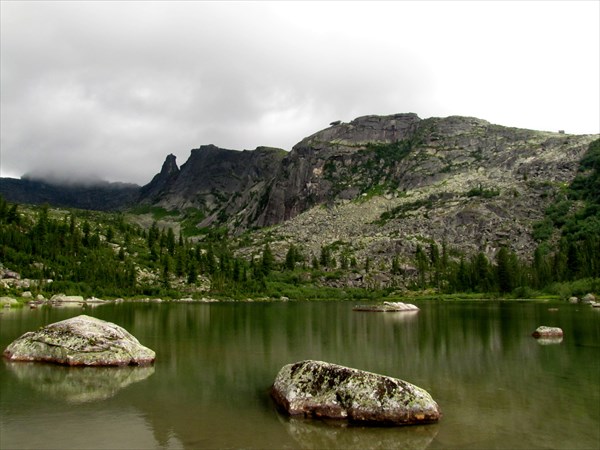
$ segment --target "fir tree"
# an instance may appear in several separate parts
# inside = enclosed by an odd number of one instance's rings
[[[275,260],[269,245],[270,244],[266,243],[264,248],[261,261],[261,270],[263,275],[267,276],[275,267]]]

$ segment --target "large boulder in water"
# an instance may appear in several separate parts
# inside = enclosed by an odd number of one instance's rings
[[[141,345],[137,339],[120,326],[89,316],[81,315],[76,317],[48,325],[35,332],[28,332],[11,343],[4,351],[4,356],[8,359],[14,361],[35,361],[48,362],[72,366],[112,366],[145,365],[152,364],[155,359],[155,352]]]
[[[437,422],[441,415],[439,407],[427,391],[402,380],[325,362],[308,360],[284,366],[277,376],[271,391],[272,396],[278,405],[289,414],[332,419],[345,419],[352,422],[392,425],[402,425]]]

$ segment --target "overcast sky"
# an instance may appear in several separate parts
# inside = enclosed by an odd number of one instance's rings
[[[159,171],[166,154],[175,153],[179,166],[187,160],[190,150],[206,143],[239,150],[265,145],[290,149],[294,144],[336,120],[349,121],[361,115],[415,112],[422,118],[455,115],[475,116],[500,125],[581,134],[600,133],[600,2],[596,1],[341,2],[105,2],[1,1],[1,7],[1,135],[1,176],[17,177],[34,172],[81,178],[92,177],[145,184]]]

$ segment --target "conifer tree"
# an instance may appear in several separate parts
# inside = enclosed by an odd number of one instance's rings
[[[502,246],[496,256],[496,275],[498,287],[501,293],[510,293],[515,287],[515,271],[516,267],[513,266],[514,261],[512,259],[506,247]]]
[[[275,260],[269,245],[269,243],[266,243],[263,252],[261,262],[261,270],[263,275],[267,276],[275,267]]]

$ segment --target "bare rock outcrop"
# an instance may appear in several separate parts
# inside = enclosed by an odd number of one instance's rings
[[[120,326],[89,316],[81,315],[48,325],[37,331],[26,333],[11,343],[4,351],[4,356],[11,361],[32,361],[47,362],[72,366],[111,366],[148,365],[153,363],[155,359],[155,351],[141,345],[137,339]]]

